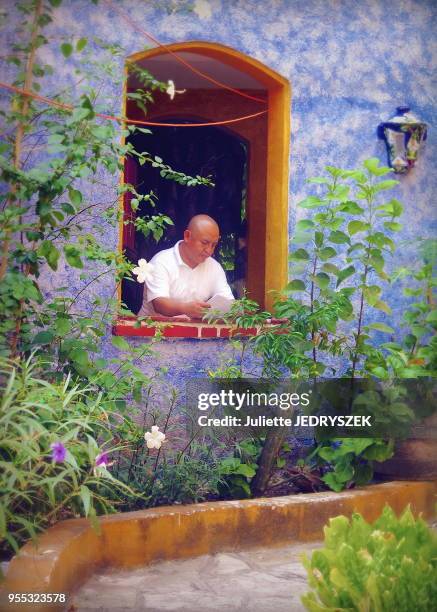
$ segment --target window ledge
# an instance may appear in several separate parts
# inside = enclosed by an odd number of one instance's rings
[[[112,328],[112,334],[118,336],[149,337],[154,337],[157,331],[165,338],[185,338],[206,339],[229,338],[237,334],[240,336],[253,336],[259,334],[260,328],[253,327],[245,329],[232,327],[224,323],[208,323],[197,320],[174,320],[176,319],[160,316],[152,316],[148,322],[142,320],[139,325],[137,317],[119,317],[116,321]],[[273,326],[283,321],[276,319],[272,319],[268,321],[268,325]]]

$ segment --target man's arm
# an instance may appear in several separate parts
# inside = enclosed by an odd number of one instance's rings
[[[192,318],[202,318],[205,313],[205,309],[212,307],[208,303],[200,301],[192,301],[188,302],[180,299],[165,297],[159,297],[152,300],[153,308],[161,315],[170,317],[184,314]]]

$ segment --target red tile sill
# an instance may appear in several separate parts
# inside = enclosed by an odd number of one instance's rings
[[[137,317],[119,317],[114,324],[112,328],[113,335],[121,336],[144,337],[154,337],[158,329],[160,329],[164,338],[185,338],[206,339],[229,338],[235,335],[252,336],[260,332],[256,327],[245,329],[232,327],[224,323],[223,324],[217,323],[212,324],[196,320],[174,320],[176,319],[160,316],[155,316],[150,318],[156,325],[142,321],[139,327],[134,325],[137,323]],[[272,319],[269,325],[274,325],[282,322],[276,319]]]

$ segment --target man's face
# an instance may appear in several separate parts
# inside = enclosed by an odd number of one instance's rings
[[[220,238],[218,230],[215,226],[205,224],[202,226],[191,231],[189,230],[185,230],[184,235],[184,242],[186,246],[187,253],[192,260],[193,264],[197,265],[205,261],[208,257],[212,256]]]

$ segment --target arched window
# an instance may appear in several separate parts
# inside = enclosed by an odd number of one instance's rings
[[[226,46],[204,42],[185,42],[143,51],[128,58],[128,62],[140,65],[161,81],[173,80],[177,90],[186,90],[172,99],[166,93],[154,92],[154,102],[148,106],[147,117],[133,100],[126,100],[126,114],[129,118],[162,122],[217,122],[266,111],[264,114],[222,127],[151,128],[153,134],[144,136],[144,149],[158,155],[175,168],[190,174],[199,163],[203,174],[212,174],[218,187],[214,191],[204,187],[175,189],[169,181],[159,186],[146,167],[137,167],[126,159],[124,181],[159,191],[163,211],[176,217],[176,234],[193,213],[206,212],[216,218],[226,239],[217,258],[233,258],[234,280],[239,237],[244,236],[247,249],[244,284],[251,298],[268,308],[272,302],[271,290],[280,290],[287,283],[288,227],[288,176],[290,129],[290,87],[287,80],[258,61]],[[170,245],[147,243],[134,233],[132,226],[125,224],[121,232],[121,247],[134,262],[140,257],[149,258],[153,253]],[[126,91],[132,91],[137,87],[134,74],[127,68]],[[130,219],[133,213],[126,195],[123,202],[124,219]],[[138,304],[138,298],[128,294],[126,286],[123,290],[123,300]],[[230,88],[223,87],[204,78],[197,70]],[[172,55],[169,50],[194,68],[194,72]],[[170,236],[174,243],[181,235]],[[230,89],[240,90],[242,96]]]

